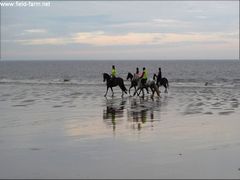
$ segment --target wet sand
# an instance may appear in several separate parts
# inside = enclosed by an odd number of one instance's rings
[[[121,99],[121,92],[115,87],[115,96],[104,98],[105,86],[95,86],[91,85],[81,86],[62,85],[0,84],[0,112],[1,116],[0,125],[0,178],[240,178],[240,159],[239,155],[240,149],[240,120],[240,89],[232,87],[170,87],[169,94],[162,93],[160,98],[155,97],[152,101],[149,95],[144,98],[126,96]]]

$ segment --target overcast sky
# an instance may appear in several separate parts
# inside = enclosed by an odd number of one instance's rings
[[[77,1],[52,1],[50,7],[1,7],[1,34],[2,56],[2,60],[60,60],[105,60],[132,59],[136,60],[151,59],[161,60],[172,59],[239,59],[239,1],[159,1],[126,1],[122,2],[118,1],[101,1],[97,2]]]

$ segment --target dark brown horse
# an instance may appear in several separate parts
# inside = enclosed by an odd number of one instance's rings
[[[164,77],[162,78],[159,80],[158,79],[156,83],[158,87],[164,86],[165,87],[165,91],[167,94],[168,91],[167,90],[169,87],[169,83],[167,78]],[[157,79],[157,75],[155,73],[153,77],[154,80]]]
[[[122,98],[124,93],[128,94],[127,93],[127,90],[124,84],[124,83],[123,79],[119,77],[114,78],[110,78],[112,77],[108,74],[107,73],[103,73],[103,82],[107,81],[106,82],[107,88],[106,92],[104,96],[106,96],[108,92],[108,89],[111,88],[112,94],[113,97],[114,93],[112,88],[116,86],[119,86],[121,88],[122,92]]]

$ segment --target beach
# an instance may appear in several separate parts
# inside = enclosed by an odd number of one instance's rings
[[[240,108],[239,63],[235,61],[225,62],[212,61],[194,62],[150,62],[146,65],[150,75],[161,65],[163,71],[163,75],[169,79],[170,86],[168,93],[164,93],[164,88],[160,86],[161,96],[151,99],[148,93],[144,98],[132,96],[133,90],[122,98],[119,87],[114,88],[114,97],[111,96],[111,90],[105,99],[106,86],[102,78],[102,72],[109,72],[112,64],[116,65],[119,76],[123,77],[127,90],[130,86],[130,82],[125,79],[128,71],[134,71],[136,66],[142,67],[144,62],[130,61],[132,62],[105,62],[47,62],[0,62],[0,115],[0,178],[140,178],[217,178],[240,179],[240,173],[240,130]],[[65,82],[64,78],[70,80]]]

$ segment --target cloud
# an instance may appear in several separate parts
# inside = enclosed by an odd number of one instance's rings
[[[163,45],[169,43],[187,43],[185,42],[193,43],[197,43],[201,42],[208,43],[213,43],[231,42],[238,39],[239,35],[237,32],[233,33],[210,33],[212,34],[206,33],[187,33],[183,34],[173,33],[136,33],[134,32],[122,34],[108,34],[104,32],[100,31],[94,32],[81,32],[73,34],[68,37],[43,38],[32,39],[20,40],[15,41],[23,45],[56,45],[79,44],[83,44],[95,46],[120,46],[153,45]]]
[[[180,28],[184,27],[188,27],[193,23],[186,21],[179,20],[173,19],[169,19],[158,18],[147,21],[133,22],[121,23],[109,25],[112,27],[123,28],[147,28],[152,28],[157,27],[155,28],[166,27],[174,27]]]
[[[76,33],[72,39],[74,43],[87,44],[89,44],[97,46],[106,46],[125,45],[136,45],[145,44],[150,42],[153,41],[154,36],[150,33],[129,33],[121,35],[114,35],[102,33]]]
[[[191,8],[187,10],[187,12],[192,13],[201,13],[205,12],[201,9],[193,9]]]
[[[47,30],[45,29],[28,29],[23,31],[26,33],[47,33]]]
[[[169,25],[174,25],[179,24],[177,25],[181,24],[179,25],[184,24],[189,24],[189,22],[179,20],[173,19],[163,19],[159,18],[157,19],[153,19],[152,21],[156,23],[164,24]]]
[[[207,16],[201,15],[195,16],[197,19],[207,19]]]
[[[68,39],[64,38],[40,38],[42,39],[38,38],[40,39],[36,39],[20,40],[16,40],[17,42],[22,44],[25,45],[63,45],[68,44],[71,42],[69,41],[68,43]]]

